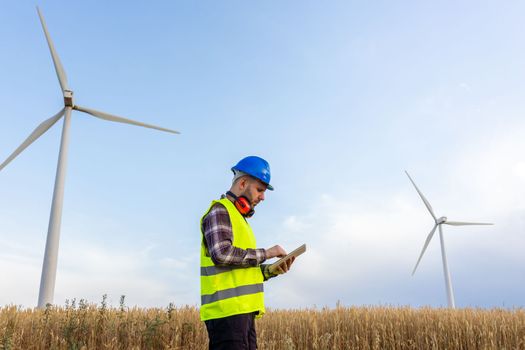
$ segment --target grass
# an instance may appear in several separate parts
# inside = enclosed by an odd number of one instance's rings
[[[259,349],[525,349],[525,311],[521,309],[510,310],[500,309],[445,309],[398,307],[338,307],[331,309],[269,310],[263,318],[256,323]],[[122,297],[119,307],[108,307],[105,295],[100,305],[88,304],[85,300],[68,302],[64,307],[49,306],[45,309],[24,309],[14,306],[0,307],[0,349],[150,349],[207,349],[207,334],[203,323],[199,321],[199,309],[189,306],[176,308],[171,304],[166,308],[127,308]]]

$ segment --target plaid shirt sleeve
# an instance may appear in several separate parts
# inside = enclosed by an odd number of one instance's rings
[[[213,262],[218,265],[251,266],[258,266],[266,260],[266,250],[261,248],[255,249],[242,249],[232,245],[233,239],[232,227],[227,209],[222,204],[216,203],[203,220],[202,225],[202,231],[204,234],[204,243],[209,254]],[[267,270],[266,265],[262,265],[261,270],[266,280],[271,277]]]

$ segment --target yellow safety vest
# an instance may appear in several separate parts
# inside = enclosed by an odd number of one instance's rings
[[[204,244],[204,237],[202,237],[201,250],[201,301],[200,316],[202,321],[258,311],[256,318],[260,318],[264,313],[263,275],[259,266],[255,267],[244,267],[220,265],[215,265],[208,254]],[[233,237],[232,245],[241,249],[256,248],[256,241],[252,230],[246,220],[238,211],[229,199],[224,198],[212,202],[205,214],[201,219],[201,232],[203,218],[208,214],[214,204],[221,203],[228,211],[232,227]]]

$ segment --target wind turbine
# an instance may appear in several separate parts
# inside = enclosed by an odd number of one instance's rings
[[[65,71],[57,54],[42,14],[37,6],[38,13],[51,55],[64,99],[64,106],[57,114],[41,123],[27,138],[0,166],[0,171],[23,151],[63,117],[64,117],[60,148],[55,182],[43,264],[38,302],[38,307],[42,308],[53,301],[56,276],[57,263],[59,242],[65,180],[69,137],[69,130],[72,110],[76,110],[104,120],[128,124],[179,134],[178,131],[160,127],[102,112],[92,109],[76,105],[73,100],[73,91],[69,88]]]
[[[448,305],[451,308],[455,308],[455,303],[452,286],[446,255],[442,226],[444,224],[454,226],[477,225],[494,225],[491,223],[480,223],[468,222],[450,221],[444,216],[437,218],[430,204],[419,189],[406,170],[405,172],[410,180],[433,218],[435,223],[433,228],[428,235],[412,273],[413,276],[421,260],[423,255],[427,248],[437,228],[439,228],[442,258],[445,281],[447,293]]]

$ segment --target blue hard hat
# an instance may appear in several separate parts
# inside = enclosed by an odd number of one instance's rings
[[[240,171],[249,175],[261,181],[267,185],[267,189],[273,191],[274,189],[270,184],[270,180],[271,176],[269,163],[265,160],[259,157],[255,156],[249,156],[242,159],[234,166],[231,169],[235,175],[235,171]]]

